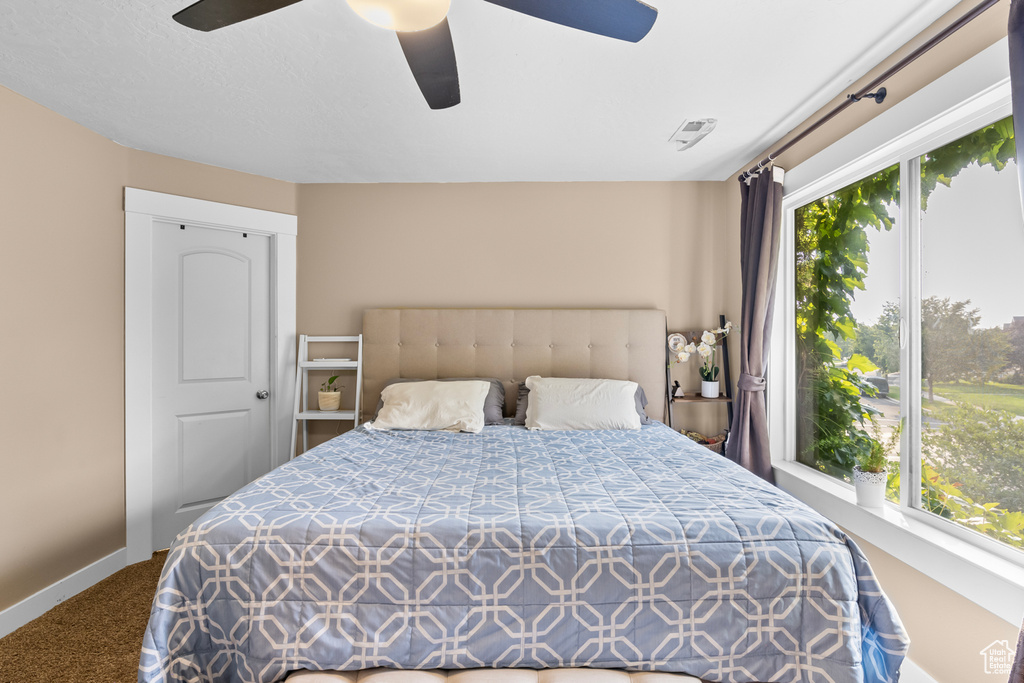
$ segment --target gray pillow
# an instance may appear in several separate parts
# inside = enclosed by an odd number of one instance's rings
[[[512,423],[515,425],[525,425],[528,402],[529,389],[525,385],[524,381],[518,383],[518,391],[516,413]],[[647,415],[644,409],[648,402],[646,395],[642,386],[638,385],[637,391],[634,396],[636,409],[640,419],[641,424],[646,425],[653,422]]]
[[[433,381],[466,381],[475,380],[488,382],[490,386],[484,402],[484,425],[498,425],[503,424],[503,412],[505,396],[504,386],[500,380],[493,378],[444,378]],[[387,381],[382,389],[393,384],[400,383],[428,381],[414,378],[394,378]],[[382,398],[378,403],[374,416],[375,420],[384,404]]]

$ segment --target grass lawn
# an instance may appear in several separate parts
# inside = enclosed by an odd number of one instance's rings
[[[922,410],[930,417],[941,422],[948,422],[951,418],[951,416],[955,409],[954,405],[944,403],[929,401],[926,397],[922,401]]]
[[[949,383],[935,384],[934,390],[936,395],[952,401],[962,401],[985,409],[1006,411],[1018,415],[1024,416],[1024,386],[998,383],[987,383],[982,385],[963,383]],[[932,411],[933,416],[940,420],[943,412],[952,408],[952,406],[930,402],[925,398],[922,406]],[[924,395],[927,396],[925,385]]]

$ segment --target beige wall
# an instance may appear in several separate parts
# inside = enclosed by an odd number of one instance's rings
[[[123,189],[125,185],[285,212],[295,212],[295,185],[124,148],[6,89],[0,88],[0,220],[4,242],[0,254],[0,403],[0,518],[5,520],[0,535],[0,610],[124,546],[123,301]]]
[[[126,156],[126,185],[131,187],[283,213],[297,214],[297,185],[286,182],[136,150],[121,148]]]
[[[121,185],[124,174],[124,154],[117,145],[9,91],[0,88],[0,219],[3,229],[3,246],[0,250],[0,292],[2,296],[0,347],[0,432],[3,436],[0,458],[0,512],[0,608],[6,607],[124,545],[123,460],[123,214],[121,210]]]
[[[984,675],[980,650],[996,639],[1015,641],[1019,625],[1010,624],[871,544],[857,538],[878,575],[882,585],[894,603],[910,634],[912,659],[940,683],[1003,681],[1006,675]],[[777,163],[786,169],[794,167],[1005,36],[1010,0],[1002,1],[884,84],[888,93],[884,105],[863,102],[851,107],[779,158]],[[806,127],[845,98],[845,94],[857,91],[940,30],[978,4],[978,0],[964,0],[931,27],[858,81],[783,139],[780,143]],[[775,148],[777,143],[743,167],[748,168]]]
[[[732,264],[738,261],[738,238],[732,222],[739,214],[730,201],[733,183],[635,183],[384,184],[372,185],[303,185],[299,187],[298,294],[298,332],[316,334],[358,332],[365,307],[650,307],[666,310],[671,328],[716,325],[718,312],[738,317],[739,289]],[[717,406],[699,406],[685,416],[688,424],[710,430],[724,426],[724,410]],[[339,424],[310,424],[314,444],[336,433]],[[699,380],[691,367],[678,372],[681,382],[691,373],[690,386]]]

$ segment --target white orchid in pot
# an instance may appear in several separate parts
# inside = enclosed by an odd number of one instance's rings
[[[717,357],[718,343],[732,331],[733,324],[727,320],[724,327],[703,331],[698,344],[693,340],[676,353],[676,362],[686,362],[695,353],[701,357],[702,363],[699,370],[702,380],[701,395],[706,398],[718,398],[720,394],[719,390]]]

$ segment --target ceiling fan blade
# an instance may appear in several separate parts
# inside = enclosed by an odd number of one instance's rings
[[[435,26],[421,31],[409,32],[397,32],[401,46],[414,77],[423,95],[431,109],[443,109],[459,104],[461,100],[455,53],[447,18]]]
[[[173,19],[186,27],[202,31],[210,31],[262,15],[293,4],[301,0],[198,0],[198,1],[174,14]]]
[[[637,0],[486,0],[494,4],[544,20],[604,36],[636,43],[644,38],[653,26],[658,14],[656,9]]]

